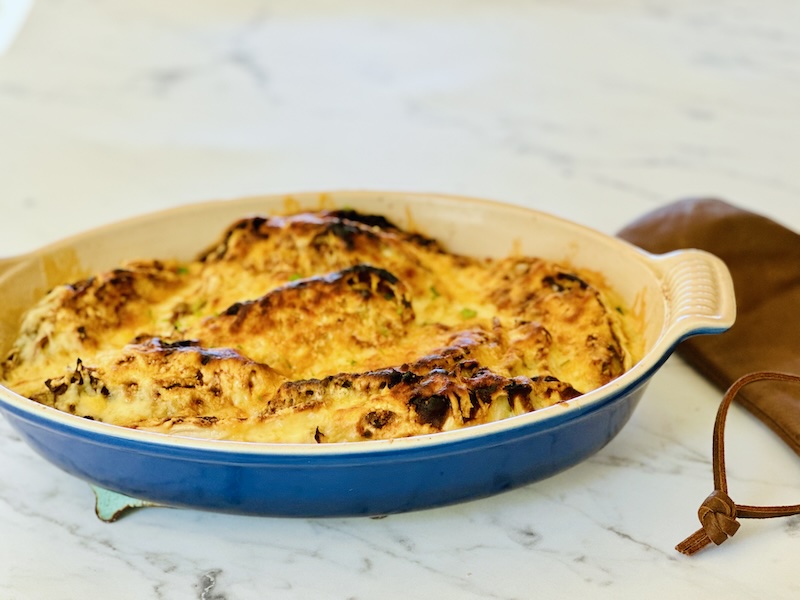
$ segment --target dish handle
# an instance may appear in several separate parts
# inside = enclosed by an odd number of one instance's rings
[[[732,278],[725,263],[713,254],[697,249],[686,249],[665,254],[658,257],[662,269],[662,280],[670,311],[668,317],[669,329],[667,337],[680,341],[692,335],[720,333],[730,328],[734,324],[736,316],[736,304]]]

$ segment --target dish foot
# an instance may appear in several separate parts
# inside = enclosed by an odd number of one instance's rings
[[[156,507],[161,505],[152,502],[130,497],[120,493],[112,491],[90,484],[96,498],[95,509],[95,513],[100,520],[110,523],[115,521],[125,512],[130,509],[146,507]]]

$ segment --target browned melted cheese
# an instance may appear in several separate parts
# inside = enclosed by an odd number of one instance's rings
[[[623,373],[636,359],[634,323],[598,275],[535,258],[514,256],[496,261],[449,254],[435,240],[401,230],[382,217],[337,211],[244,219],[230,226],[219,242],[193,262],[137,261],[105,274],[54,289],[25,315],[16,343],[3,364],[3,384],[36,401],[76,415],[123,426],[191,436],[265,442],[335,442],[395,438],[430,433],[493,421],[546,407],[597,388]]]

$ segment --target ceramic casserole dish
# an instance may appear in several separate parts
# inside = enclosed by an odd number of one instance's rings
[[[660,256],[648,254],[623,241],[534,210],[475,199],[423,194],[359,191],[260,197],[189,205],[100,228],[1,263],[0,351],[6,353],[14,340],[22,312],[55,285],[113,267],[126,260],[151,257],[191,259],[217,237],[227,224],[246,215],[283,213],[302,209],[349,208],[385,216],[399,225],[435,237],[454,253],[500,257],[516,251],[599,271],[643,321],[644,357],[622,376],[594,391],[552,407],[484,425],[424,436],[387,440],[313,445],[255,443],[194,439],[134,430],[80,418],[37,403],[0,386],[0,410],[28,444],[54,465],[100,489],[159,505],[271,516],[336,516],[381,515],[442,505],[498,493],[551,475],[585,459],[609,442],[627,421],[649,381],[679,341],[691,335],[718,333],[732,326],[735,314],[733,285],[722,261],[700,250],[684,250]]]

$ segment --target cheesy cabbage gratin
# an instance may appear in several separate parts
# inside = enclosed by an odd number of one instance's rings
[[[81,417],[132,428],[187,436],[245,441],[319,443],[385,439],[433,433],[497,420],[554,405],[599,387],[625,372],[636,359],[634,321],[597,274],[533,257],[475,258],[449,253],[434,239],[398,228],[383,217],[343,210],[243,219],[229,226],[218,242],[191,262],[139,259],[108,272],[53,289],[24,316],[17,340],[1,367],[4,385],[38,402]]]

